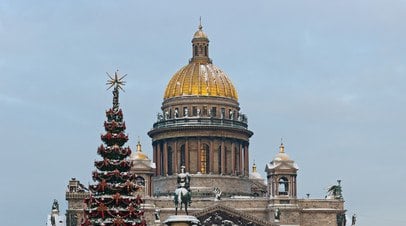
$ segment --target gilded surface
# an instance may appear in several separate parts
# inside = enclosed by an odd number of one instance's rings
[[[209,63],[209,64],[197,62],[191,62],[186,66],[180,69],[171,79],[168,84],[164,95],[164,99],[182,96],[213,96],[230,98],[238,101],[238,95],[236,90],[230,79],[228,77],[223,71],[214,65]]]

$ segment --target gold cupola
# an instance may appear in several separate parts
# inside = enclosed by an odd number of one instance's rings
[[[230,79],[228,77],[221,69],[212,64],[212,61],[209,57],[209,40],[206,34],[204,33],[202,25],[200,24],[192,39],[192,57],[187,65],[182,68],[173,75],[166,88],[164,95],[165,100],[170,98],[188,96],[202,96],[219,97],[230,98],[236,101],[238,100],[238,95],[236,90]]]
[[[136,152],[133,152],[130,157],[131,160],[149,160],[148,156],[144,153],[142,151],[142,147],[140,142],[139,140],[136,146]]]

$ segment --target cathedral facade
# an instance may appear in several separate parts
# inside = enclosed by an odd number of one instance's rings
[[[298,166],[286,153],[282,142],[278,150],[275,146],[275,157],[265,166],[266,180],[261,177],[255,164],[250,167],[250,158],[249,139],[254,133],[248,129],[248,117],[240,111],[237,91],[227,74],[213,64],[209,54],[209,39],[200,25],[192,40],[192,57],[187,64],[172,76],[165,90],[161,110],[152,128],[148,133],[152,140],[153,156],[151,160],[143,151],[140,142],[130,157],[133,172],[137,173],[136,182],[142,188],[135,195],[141,195],[144,201],[143,208],[145,212],[144,217],[148,225],[162,225],[165,219],[175,214],[173,195],[178,183],[177,176],[182,169],[189,173],[192,202],[188,208],[189,214],[198,218],[203,225],[272,225],[311,226],[345,226],[345,210],[340,184],[332,187],[330,194],[324,199],[297,198],[297,178]],[[80,225],[84,207],[83,199],[89,195],[89,191],[77,180],[73,178],[69,181],[66,197],[68,204],[66,220],[68,226]]]

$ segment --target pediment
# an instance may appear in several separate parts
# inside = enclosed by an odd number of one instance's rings
[[[199,219],[199,220],[203,226],[244,226],[271,226],[271,224],[263,220],[253,216],[241,211],[239,211],[233,208],[220,205],[215,205],[204,210],[194,215]]]
[[[279,162],[275,162],[272,164],[267,164],[266,171],[275,170],[298,170],[298,166],[293,162],[286,162],[283,161]]]

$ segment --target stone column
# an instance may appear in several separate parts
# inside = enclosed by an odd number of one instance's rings
[[[161,169],[162,165],[161,167],[162,160],[161,157],[162,159],[161,154],[161,147],[160,143],[155,144],[157,145],[157,161],[156,165],[157,175],[161,176],[162,175],[161,173]]]
[[[175,170],[174,174],[175,174],[179,172],[178,169],[178,155],[177,144],[177,140],[175,140],[174,145],[174,172]]]
[[[153,161],[156,165],[155,171],[155,175],[158,175],[158,171],[157,168],[158,170],[157,164],[158,166],[157,159],[157,149],[156,144],[157,143],[153,144]]]
[[[225,147],[224,140],[222,140],[221,145],[221,172],[224,176],[226,174],[225,169]]]
[[[248,177],[249,173],[249,153],[248,144],[246,144],[244,154],[244,175],[247,175]]]
[[[190,172],[189,163],[189,143],[188,139],[186,139],[185,146],[185,168],[186,172]]]
[[[234,175],[235,175],[236,170],[235,161],[236,163],[235,156],[235,145],[234,141],[232,141],[231,150],[231,174]]]
[[[168,148],[167,141],[165,141],[164,146],[164,154],[163,152],[164,156],[163,160],[164,164],[163,162],[164,171],[163,175],[166,176],[168,172]]]
[[[201,158],[200,160],[201,154],[201,144],[200,139],[201,138],[197,139],[197,168],[196,172],[199,172],[204,173],[202,172],[201,171]]]
[[[238,170],[240,174],[247,176],[249,175],[245,175],[243,171],[244,166],[243,165],[243,151],[242,144],[243,143],[239,142],[239,166]]]
[[[212,173],[214,172],[214,143],[212,138],[210,141],[210,149],[209,154],[210,152],[209,168],[210,166],[209,172]]]

